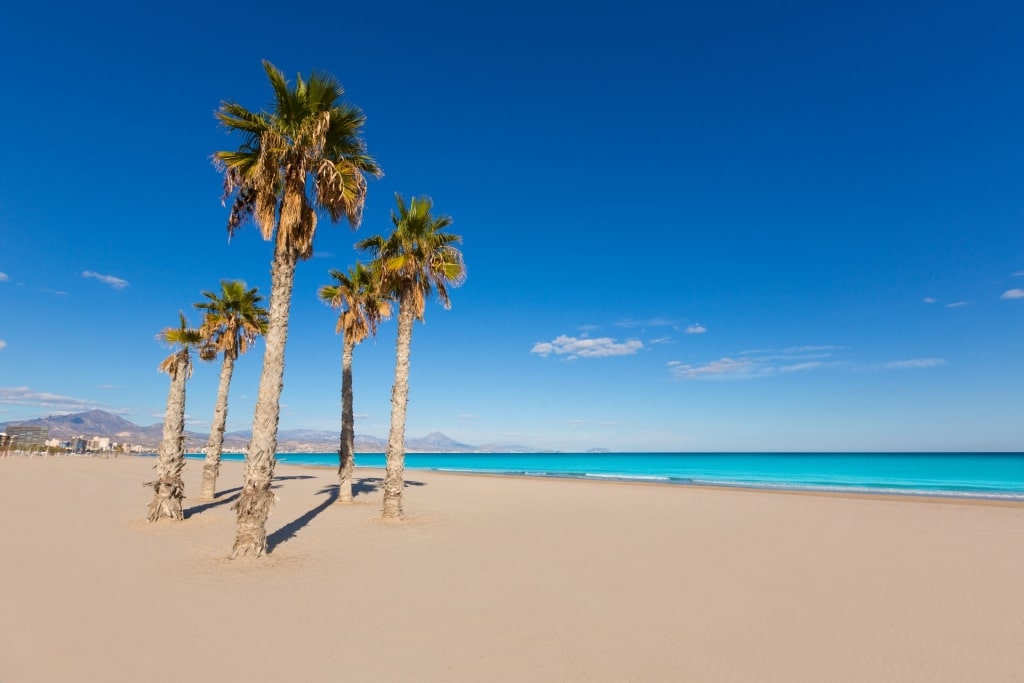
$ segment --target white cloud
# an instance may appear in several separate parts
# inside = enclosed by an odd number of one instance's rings
[[[938,303],[936,299],[932,297],[924,297],[923,302],[927,304],[931,304]]]
[[[828,364],[821,361],[810,361],[806,362],[798,363],[782,366],[779,367],[779,371],[784,373],[805,371],[808,370],[818,369],[833,364]]]
[[[685,331],[688,334],[703,334],[707,332],[707,329],[699,323],[695,323],[688,326]]]
[[[1000,299],[1008,300],[1015,299],[1020,299],[1024,298],[1024,289],[1015,288],[1008,290],[1001,295]]]
[[[624,342],[618,342],[610,337],[594,338],[579,338],[562,335],[550,342],[540,342],[534,345],[531,352],[545,357],[553,353],[557,355],[567,355],[569,359],[607,357],[614,356],[633,355],[643,348],[643,343],[638,340],[631,340]]]
[[[1019,271],[1012,274],[1015,277],[1024,277],[1024,271]]]
[[[966,301],[959,301],[953,303],[947,304],[947,308],[954,308],[966,306],[972,302]]]
[[[737,360],[725,357],[718,360],[697,366],[685,365],[678,361],[673,361],[668,364],[672,376],[677,379],[696,379],[714,377],[749,377],[754,373],[756,366],[755,362],[749,359]]]
[[[615,326],[626,328],[649,327],[670,327],[678,324],[677,321],[666,317],[661,316],[644,320],[636,320],[628,319],[615,323]]]
[[[648,343],[653,345],[658,344],[667,344],[672,342],[672,339],[669,337],[660,337],[658,338],[649,340]]]
[[[105,390],[112,390],[121,389],[124,387],[110,384],[101,384],[97,388]]]
[[[892,361],[884,364],[882,368],[889,369],[913,369],[930,368],[945,365],[945,359],[939,358],[918,358],[899,361]]]
[[[93,278],[111,286],[113,288],[119,290],[125,288],[130,284],[127,281],[115,276],[102,274],[92,271],[87,270],[82,272],[82,276],[88,278]]]
[[[6,341],[1,339],[0,340],[0,350],[4,349],[7,345]]]
[[[44,288],[38,291],[45,293],[49,293],[60,296],[66,296],[68,292],[60,290],[56,290],[49,288]]]
[[[9,280],[9,278],[7,274],[3,272],[0,272],[0,282],[4,282]]]
[[[90,399],[85,399],[46,392],[31,391],[29,387],[0,387],[0,404],[10,405],[29,406],[61,412],[77,412],[100,408],[106,409],[101,403]]]
[[[464,420],[472,420],[477,418],[478,416],[474,414],[464,413],[459,416],[459,419]]]

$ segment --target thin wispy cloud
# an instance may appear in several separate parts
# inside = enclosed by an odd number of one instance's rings
[[[1008,290],[1001,295],[999,299],[1007,300],[1020,299],[1024,298],[1024,289],[1016,288]]]
[[[38,291],[52,294],[59,296],[66,296],[68,292],[61,290],[56,290],[49,288],[44,288]]]
[[[939,367],[946,364],[945,359],[939,358],[919,358],[915,359],[911,359],[884,363],[882,367],[885,369],[918,369]]]
[[[579,338],[562,335],[549,342],[537,342],[530,352],[545,357],[553,354],[566,356],[571,360],[579,358],[595,358],[617,356],[633,355],[643,348],[643,343],[638,340],[631,340],[620,342],[610,337],[594,338]]]
[[[671,337],[660,337],[658,338],[649,340],[648,343],[652,345],[667,344],[672,342]]]
[[[5,282],[9,280],[9,278],[7,274],[3,272],[0,272],[0,282]]]
[[[801,346],[775,351],[770,350],[746,351],[734,357],[726,357],[699,364],[687,364],[677,360],[666,364],[671,377],[678,380],[719,379],[753,379],[832,370],[850,372],[874,372],[896,370],[934,368],[946,364],[945,358],[918,358],[877,363],[854,362],[835,355],[848,347],[838,346]]]
[[[111,275],[107,275],[87,270],[82,272],[82,276],[86,278],[93,278],[108,285],[117,290],[123,289],[130,285],[127,281],[121,278]]]
[[[926,297],[923,299],[923,303],[929,304],[933,304],[937,303],[937,299],[936,299],[932,297]]]
[[[755,375],[757,370],[756,364],[751,359],[736,359],[725,357],[720,359],[696,366],[684,364],[678,361],[672,361],[668,363],[670,373],[676,379],[696,379],[717,377],[721,378],[730,377],[734,378],[751,377]]]
[[[685,330],[686,334],[703,334],[707,332],[707,328],[697,322],[688,326]]]
[[[630,328],[661,327],[671,327],[677,325],[678,321],[671,318],[658,316],[654,318],[639,320],[627,319],[614,323],[615,327]]]
[[[103,390],[114,390],[121,389],[124,387],[110,384],[103,384],[96,387]]]
[[[1013,273],[1012,276],[1017,277],[1024,277],[1024,271],[1020,271]]]
[[[0,404],[9,405],[26,406],[62,412],[80,412],[100,408],[107,409],[104,405],[97,401],[47,392],[32,391],[29,387],[0,387]]]
[[[464,420],[472,420],[477,419],[478,415],[466,413],[464,414],[459,415],[459,419]]]
[[[954,308],[963,307],[968,305],[972,302],[966,301],[957,301],[959,302],[954,302],[946,305],[947,308]]]
[[[4,340],[0,339],[0,350],[6,348],[7,344],[8,343]]]

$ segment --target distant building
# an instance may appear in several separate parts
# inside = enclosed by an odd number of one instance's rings
[[[105,451],[110,450],[111,444],[111,439],[108,437],[94,437],[88,441],[87,449],[91,451]]]
[[[44,426],[18,425],[8,425],[5,429],[9,440],[11,450],[19,451],[26,450],[41,450],[45,447],[48,436],[48,427]]]

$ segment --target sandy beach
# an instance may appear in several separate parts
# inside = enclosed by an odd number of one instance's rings
[[[278,466],[277,503],[268,524],[270,555],[259,559],[227,560],[234,535],[233,501],[243,473],[239,463],[224,463],[218,500],[210,504],[187,498],[185,522],[145,523],[152,458],[10,458],[0,462],[0,683],[219,681],[747,681],[1024,681],[1024,509],[1021,505],[706,489],[692,487],[408,472],[404,521],[389,524],[379,520],[381,471],[357,469],[356,503],[337,505],[333,470]],[[200,463],[188,462],[185,494],[198,494]]]

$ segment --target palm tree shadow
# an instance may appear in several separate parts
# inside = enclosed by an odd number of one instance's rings
[[[184,510],[183,512],[184,520],[212,508],[226,504],[235,500],[239,497],[242,487],[237,487],[224,490],[218,493],[213,501],[193,506]]]
[[[376,477],[364,477],[359,479],[354,479],[352,483],[352,489],[353,497],[373,493],[380,490],[384,478]],[[425,482],[410,480],[405,480],[405,486],[424,486]]]
[[[339,495],[339,485],[331,485],[321,490],[316,494],[327,494],[327,498],[323,502],[267,536],[267,554],[273,553],[277,546],[296,536],[298,531],[308,525],[311,521],[335,502]]]

